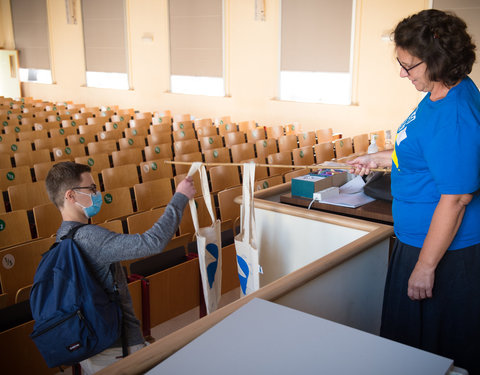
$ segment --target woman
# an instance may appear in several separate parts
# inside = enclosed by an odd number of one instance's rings
[[[394,31],[394,39],[401,77],[409,79],[417,90],[428,93],[410,116],[402,123],[397,132],[394,149],[356,158],[350,162],[356,174],[368,174],[371,168],[391,167],[394,227],[397,238],[389,267],[385,290],[381,332],[382,336],[454,359],[455,365],[466,369],[472,374],[480,374],[480,237],[480,96],[478,89],[468,76],[475,60],[475,47],[466,31],[466,24],[456,16],[432,9],[422,11],[401,21]]]

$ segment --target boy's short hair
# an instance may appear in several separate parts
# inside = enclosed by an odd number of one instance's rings
[[[66,191],[76,186],[80,183],[82,173],[91,173],[91,168],[87,165],[70,162],[61,162],[54,165],[50,170],[47,175],[45,183],[46,183],[46,188],[49,198],[59,209],[63,207],[64,203],[64,198]]]

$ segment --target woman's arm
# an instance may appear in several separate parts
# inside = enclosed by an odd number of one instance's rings
[[[387,168],[392,166],[392,150],[386,150],[371,154],[364,155],[356,158],[352,160],[347,162],[347,163],[352,165],[351,173],[354,173],[361,176],[369,173],[371,168]]]
[[[428,232],[426,237],[416,265],[409,279],[408,286],[408,296],[413,300],[419,300],[432,297],[432,292],[434,281],[435,269],[454,238],[462,221],[466,206],[471,202],[472,194],[464,194],[462,195],[442,195],[433,215]]]

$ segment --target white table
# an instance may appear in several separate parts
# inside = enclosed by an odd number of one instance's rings
[[[152,369],[146,374],[186,374],[204,375],[227,374],[231,375],[266,374],[330,374],[341,375],[345,374],[368,375],[384,374],[395,375],[416,374],[439,375],[448,373],[453,364],[452,360],[404,345],[352,328],[280,305],[260,299],[253,299]]]

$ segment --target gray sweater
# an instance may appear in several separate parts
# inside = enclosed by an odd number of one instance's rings
[[[111,291],[113,287],[113,281],[109,270],[110,264],[114,263],[114,272],[116,281],[118,285],[124,318],[128,346],[140,344],[144,342],[143,336],[140,329],[140,323],[135,316],[131,299],[120,261],[134,259],[160,253],[168,243],[176,231],[182,217],[183,211],[188,202],[188,198],[180,193],[175,193],[168,205],[164,213],[152,227],[143,234],[119,234],[95,225],[87,225],[79,229],[75,234],[74,239],[85,255],[87,260],[91,264],[94,274],[104,287]],[[60,241],[61,237],[67,234],[70,229],[82,223],[72,221],[63,221],[57,232],[57,241]],[[121,346],[121,338],[113,346]]]

